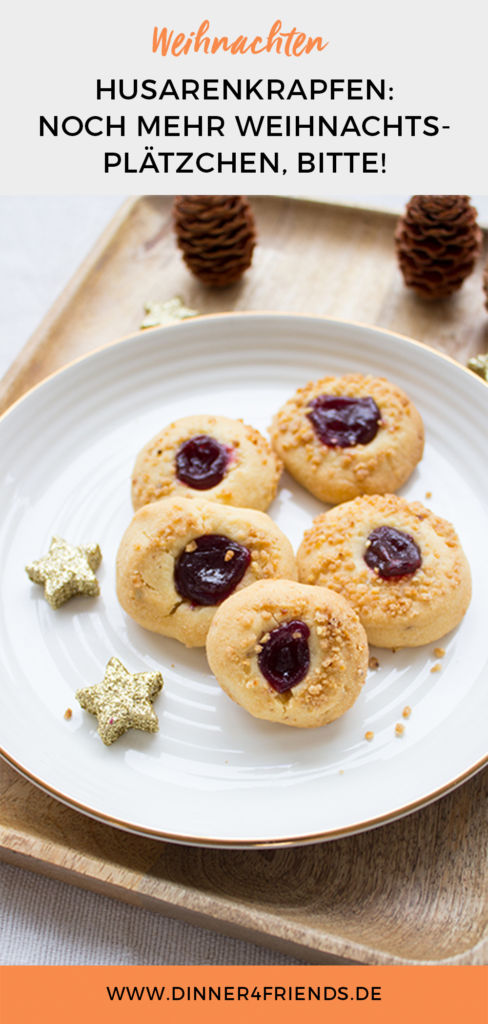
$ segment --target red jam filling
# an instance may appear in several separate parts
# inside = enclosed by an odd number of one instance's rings
[[[181,445],[176,455],[176,475],[179,480],[192,488],[199,490],[206,490],[217,486],[224,477],[229,463],[231,450],[210,436],[201,434],[194,436]]]
[[[302,620],[293,620],[272,630],[258,655],[258,663],[260,671],[273,689],[280,693],[286,692],[303,680],[308,672],[310,664],[310,654],[308,640],[310,633],[309,627]]]
[[[307,415],[320,441],[326,446],[343,448],[350,447],[360,444],[364,445],[372,441],[377,433],[381,417],[381,413],[374,399],[370,397],[358,398],[336,396],[323,394],[312,400]]]
[[[251,553],[247,548],[222,535],[210,534],[199,537],[188,546],[194,550],[184,550],[176,562],[174,572],[175,587],[179,595],[193,604],[207,606],[219,604],[233,592],[242,579],[251,561]]]
[[[400,577],[413,574],[422,564],[420,549],[412,537],[407,533],[388,526],[381,526],[371,532],[363,558],[370,569],[377,570],[379,576],[385,579]]]

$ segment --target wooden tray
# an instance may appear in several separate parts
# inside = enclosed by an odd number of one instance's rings
[[[481,964],[487,961],[487,770],[436,803],[404,819],[363,835],[309,847],[271,851],[212,851],[172,845],[127,834],[91,820],[48,797],[2,762],[0,766],[0,854],[5,860],[93,890],[290,953],[308,962],[425,963]],[[253,265],[242,283],[218,292],[207,291],[188,275],[172,239],[169,197],[144,197],[125,204],[9,371],[0,388],[0,410],[48,374],[85,353],[134,331],[142,320],[144,302],[182,295],[187,304],[203,312],[245,309],[301,311],[372,323],[418,338],[466,362],[469,355],[488,349],[488,319],[482,305],[481,265],[454,299],[429,306],[406,291],[396,268],[392,239],[395,218],[385,214],[272,197],[253,197],[259,241]]]

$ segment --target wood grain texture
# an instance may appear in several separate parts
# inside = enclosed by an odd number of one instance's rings
[[[51,876],[290,953],[309,962],[426,963],[486,963],[487,944],[488,866],[487,818],[488,772],[481,773],[436,803],[404,819],[362,835],[314,846],[264,851],[203,850],[140,838],[91,820],[47,796],[2,762],[0,769],[0,855],[7,860]],[[431,305],[406,292],[395,262],[392,238],[395,220],[391,215],[270,197],[253,197],[259,240],[253,265],[241,283],[220,291],[209,291],[191,277],[182,263],[171,232],[171,200],[167,197],[144,197],[125,204],[9,371],[0,388],[1,409],[62,365],[139,328],[145,302],[182,294],[187,304],[204,312],[248,309],[297,311],[373,323],[422,340],[461,360],[488,348],[488,322],[481,288],[482,262],[457,296]]]
[[[182,295],[187,305],[205,313],[239,310],[276,310],[326,315],[391,328],[443,350],[465,363],[468,357],[488,349],[488,321],[482,293],[482,261],[457,295],[435,304],[419,299],[405,288],[394,257],[393,235],[395,219],[392,215],[272,197],[253,197],[258,236],[253,265],[239,284],[211,291],[191,276],[184,265],[173,238],[169,197],[144,197],[125,204],[13,364],[0,387],[0,412],[44,377],[72,360],[137,330],[143,317],[144,303]]]

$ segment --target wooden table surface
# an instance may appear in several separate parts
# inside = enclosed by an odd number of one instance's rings
[[[487,832],[486,809],[488,774],[486,770],[434,804],[403,819],[367,833],[311,847],[261,851],[203,850],[132,836],[89,819],[49,797],[2,762],[0,769],[0,854],[4,859],[79,885],[289,952],[310,962],[427,963],[483,963],[486,959]],[[259,241],[252,267],[241,283],[217,292],[208,291],[187,273],[172,239],[170,197],[146,197],[126,203],[9,371],[0,388],[0,409],[5,409],[26,390],[63,365],[140,327],[145,302],[182,295],[186,303],[202,312],[273,309],[320,314],[391,328],[445,351],[465,364],[469,356],[488,349],[488,321],[481,288],[482,261],[456,297],[427,305],[406,290],[396,266],[392,241],[395,219],[392,215],[272,197],[253,197]]]

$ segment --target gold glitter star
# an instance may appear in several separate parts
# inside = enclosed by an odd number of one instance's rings
[[[469,359],[467,364],[468,368],[478,375],[483,379],[488,382],[488,353],[476,356]]]
[[[77,691],[75,696],[82,708],[97,716],[99,734],[104,744],[109,745],[117,739],[131,727],[148,732],[157,732],[159,725],[157,716],[151,705],[163,686],[163,678],[160,672],[130,673],[118,658],[112,657],[106,667],[104,678],[99,684]]]
[[[145,311],[146,315],[140,326],[143,329],[156,326],[167,326],[198,315],[198,311],[186,307],[180,297],[177,296],[164,302],[149,302],[145,303]]]
[[[26,571],[30,579],[35,583],[44,584],[44,594],[52,608],[57,609],[70,598],[77,595],[95,596],[99,594],[99,585],[94,573],[103,558],[98,545],[84,546],[72,546],[60,537],[53,537],[50,545],[49,552],[45,557],[26,566]]]

